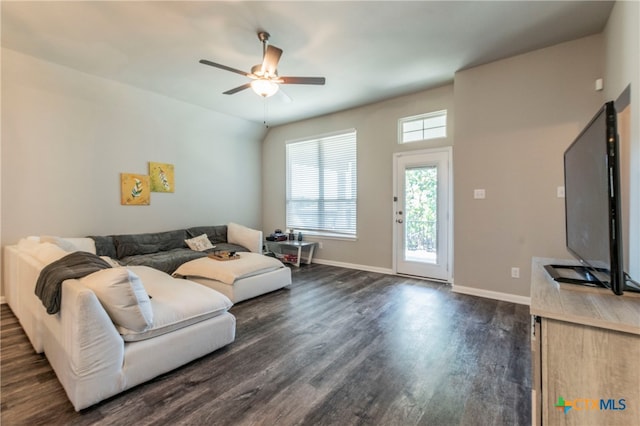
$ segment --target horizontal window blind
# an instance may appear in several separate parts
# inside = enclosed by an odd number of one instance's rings
[[[348,131],[301,141],[291,142],[286,145],[286,160],[287,164],[286,183],[286,227],[298,231],[309,231],[349,237],[356,237],[357,178],[356,157],[356,130]]]

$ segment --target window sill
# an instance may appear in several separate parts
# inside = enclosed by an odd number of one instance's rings
[[[315,239],[319,238],[320,239],[327,239],[349,241],[357,241],[357,236],[349,236],[341,234],[336,234],[325,232],[311,231],[307,231],[301,230],[303,238],[309,237]],[[298,231],[296,231],[295,234],[297,236]]]

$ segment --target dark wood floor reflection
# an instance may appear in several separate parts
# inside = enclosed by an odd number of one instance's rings
[[[232,345],[78,413],[74,412],[44,355],[35,354],[7,304],[2,306],[1,345],[1,425],[69,424],[238,425],[414,425],[530,425],[530,367],[528,306],[450,293],[449,286],[406,278],[314,264],[294,270],[292,287],[235,305],[231,310],[237,318],[237,339]]]

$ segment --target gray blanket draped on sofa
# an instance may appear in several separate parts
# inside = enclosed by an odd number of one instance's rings
[[[75,279],[80,278],[102,269],[106,269],[112,267],[107,262],[96,255],[88,252],[78,251],[69,254],[43,268],[36,283],[35,294],[39,297],[46,309],[48,314],[55,314],[59,312],[61,304],[61,288],[62,282],[68,279]]]

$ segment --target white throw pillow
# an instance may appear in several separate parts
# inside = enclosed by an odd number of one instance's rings
[[[68,252],[83,251],[89,252],[95,254],[96,252],[95,242],[92,238],[84,237],[74,238],[65,237],[49,236],[45,235],[40,237],[40,241],[52,243],[58,246],[64,250]]]
[[[227,226],[227,242],[240,245],[255,253],[262,253],[262,231],[255,230],[235,223],[229,223]]]
[[[131,331],[144,331],[153,326],[153,313],[150,299],[140,279],[135,273],[124,267],[119,267],[100,270],[79,280],[94,292],[115,325],[121,334]]]
[[[22,238],[19,240],[17,245],[19,249],[19,250],[27,252],[29,252],[40,243],[39,237],[31,236],[30,237]]]
[[[185,242],[189,247],[191,249],[197,251],[203,251],[214,248],[214,247],[206,234],[199,235],[200,236],[185,240]]]
[[[31,237],[21,239],[18,243],[19,250],[28,254],[45,265],[50,263],[63,257],[69,253],[65,251],[55,244],[49,243],[40,243],[38,237],[33,238]]]
[[[62,258],[63,257],[70,254],[58,246],[54,244],[48,242],[44,242],[34,246],[31,252],[32,256],[44,264],[47,265]]]

